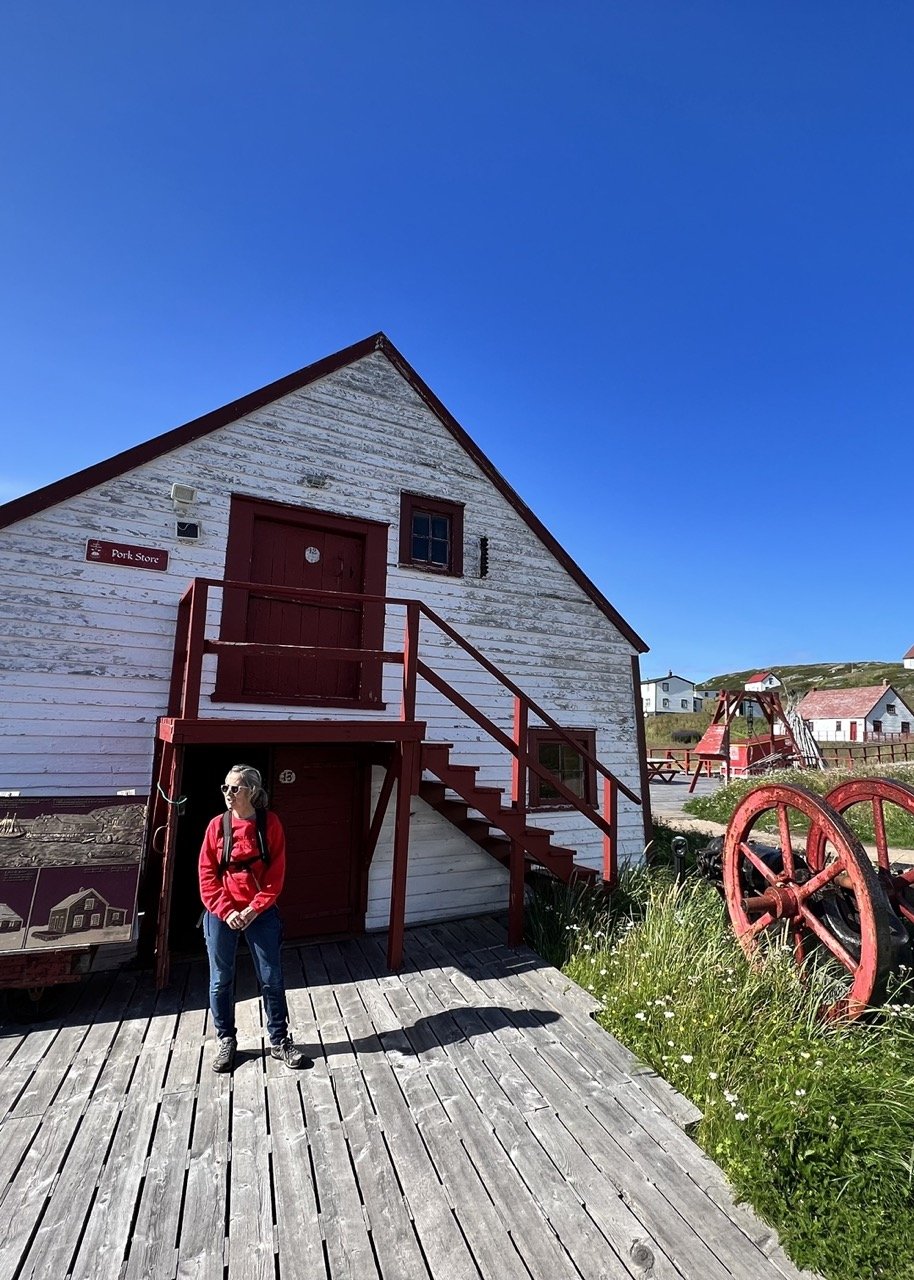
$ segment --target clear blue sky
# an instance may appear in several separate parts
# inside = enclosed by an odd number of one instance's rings
[[[13,0],[2,8],[0,288],[1,501],[179,424],[382,328],[653,649],[642,668],[703,677],[729,669],[789,662],[899,657],[914,641],[910,424],[914,402],[914,9],[908,0],[504,0],[288,3]]]

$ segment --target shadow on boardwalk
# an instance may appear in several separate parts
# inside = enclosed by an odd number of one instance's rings
[[[569,1280],[626,1277],[636,1280],[790,1280],[799,1274],[780,1252],[774,1233],[734,1202],[722,1174],[692,1143],[681,1127],[698,1117],[694,1109],[593,1022],[594,1000],[528,951],[509,951],[499,923],[481,919],[426,927],[407,933],[407,964],[394,976],[384,969],[383,939],[376,937],[286,949],[290,1007],[297,1039],[316,1060],[312,1070],[291,1072],[265,1055],[260,1007],[249,966],[239,969],[239,1061],[231,1077],[210,1071],[205,968],[200,962],[179,966],[173,986],[157,996],[147,975],[98,976],[83,987],[58,1019],[28,1029],[6,1025],[0,1036],[0,1280],[72,1276],[72,1280],[121,1280],[382,1277],[386,1280]]]

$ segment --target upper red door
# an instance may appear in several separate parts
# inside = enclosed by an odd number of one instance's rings
[[[235,497],[232,506],[225,576],[230,580],[323,591],[383,595],[386,578],[386,526],[299,508]],[[271,644],[380,649],[383,638],[383,608],[352,601],[297,601],[272,599],[252,591],[226,591],[222,637]],[[380,665],[309,656],[279,654],[222,660],[215,696],[231,700],[377,706],[380,699]]]

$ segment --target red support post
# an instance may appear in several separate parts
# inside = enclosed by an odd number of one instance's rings
[[[526,701],[518,696],[514,697],[513,740],[518,750],[516,755],[512,756],[512,805],[514,810],[526,820],[527,808],[528,770],[527,762],[529,710]],[[509,868],[508,946],[519,946],[523,943],[524,924],[525,856],[523,844],[515,838],[511,842]]]
[[[411,741],[405,741],[400,744],[395,817],[395,825],[387,957],[388,969],[397,970],[402,965],[405,925],[405,913],[412,789],[412,780],[415,775],[418,744]]]
[[[202,661],[204,649],[208,584],[195,581],[192,588],[188,630],[187,654],[184,672],[180,714],[182,718],[196,719],[199,715],[199,703],[202,674]]]
[[[519,812],[526,813],[528,781],[527,756],[528,752],[528,725],[529,711],[525,700],[515,696],[514,703],[513,742],[518,746],[518,754],[512,757],[512,807]]]
[[[419,636],[419,602],[409,602],[406,606],[406,615],[404,637],[403,690],[402,688],[401,721],[414,721],[416,712],[417,667]]]
[[[614,782],[607,778],[603,779],[603,816],[613,833],[611,837],[604,834],[603,841],[603,878],[608,887],[615,887],[617,880],[617,844],[618,822],[618,794]]]

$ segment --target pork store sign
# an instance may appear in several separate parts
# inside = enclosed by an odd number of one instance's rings
[[[168,550],[111,542],[98,539],[88,539],[86,546],[85,560],[92,562],[116,565],[124,567],[166,571],[168,564]]]

